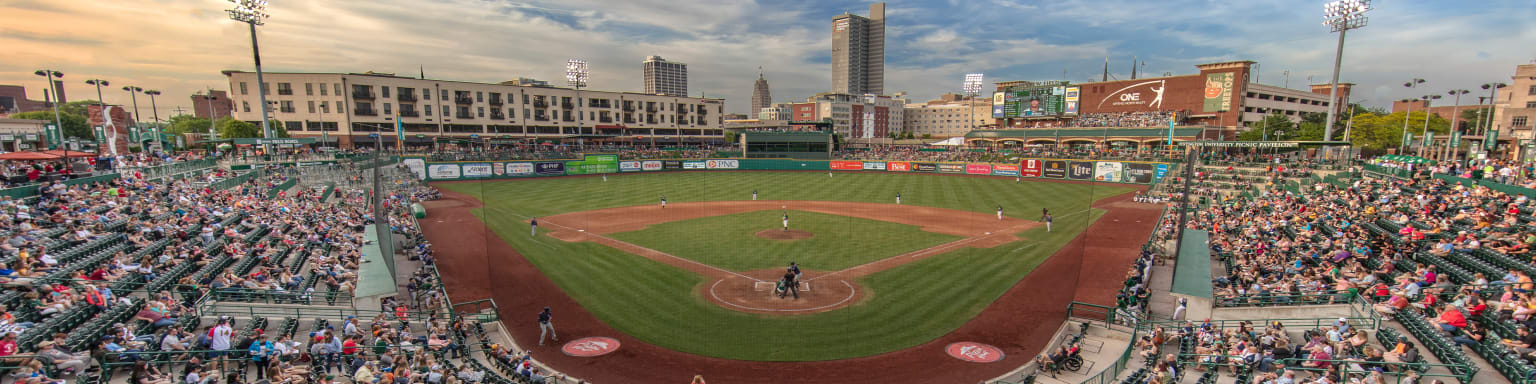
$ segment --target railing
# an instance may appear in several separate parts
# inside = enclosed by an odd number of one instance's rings
[[[280,194],[298,184],[298,177],[290,177],[284,182],[270,189],[267,194],[267,198],[270,199],[276,198]]]
[[[24,186],[0,190],[0,197],[6,197],[14,199],[20,199],[35,196],[39,194],[40,184],[33,184]],[[62,182],[65,185],[70,186],[94,183],[113,180],[119,177],[119,173],[111,173],[107,174],[77,178],[66,180]]]
[[[1367,362],[1359,360],[1288,358],[1281,360],[1276,360],[1275,364],[1283,365],[1286,370],[1311,373],[1318,376],[1326,374],[1330,369],[1324,368],[1307,367],[1301,364],[1308,362],[1325,363],[1338,367],[1339,375],[1345,378],[1366,376],[1376,371],[1369,369],[1351,369],[1352,366],[1370,365],[1390,368],[1385,377],[1401,384],[1407,377],[1407,372],[1413,372],[1428,383],[1436,377],[1456,379],[1463,383],[1470,383],[1473,375],[1431,372],[1435,368],[1441,368],[1453,372],[1467,372],[1467,365],[1445,364],[1432,364],[1421,362],[1408,363],[1383,361]],[[1218,359],[1226,361],[1240,360],[1241,356],[1206,354],[1178,354],[1178,359],[1188,364],[1209,367],[1213,369],[1220,367],[1252,367],[1253,363],[1227,363],[1201,362],[1206,358]]]
[[[1140,329],[1118,327],[1110,325],[1116,323],[1116,310],[1110,307],[1099,305],[1077,302],[1071,302],[1067,309],[1067,317],[1063,324],[1071,322],[1075,319],[1088,322],[1103,322],[1108,330],[1130,334],[1128,340],[1136,340]],[[1102,371],[1085,379],[1080,383],[1087,384],[1106,384],[1115,383],[1118,375],[1130,365],[1134,344],[1127,344],[1126,348],[1112,364]],[[1021,381],[1011,381],[1004,379],[993,380],[990,384],[1017,384],[1028,382],[1028,377],[1021,372],[1036,372],[1038,368],[1032,361],[1003,377],[1019,376]],[[1048,350],[1053,346],[1047,345],[1045,349]]]
[[[342,319],[348,316],[355,316],[361,319],[369,319],[381,313],[390,318],[395,318],[396,312],[345,307],[296,305],[279,307],[262,304],[232,303],[225,303],[207,300],[195,308],[197,315],[205,317],[230,316],[237,317],[262,317],[270,319],[279,319],[287,317],[294,317],[302,319],[322,318],[331,319]],[[447,319],[448,311],[406,311],[405,319],[414,322],[423,322],[435,316]]]
[[[150,181],[157,181],[164,178],[180,179],[205,170],[218,166],[218,159],[214,158],[207,159],[194,160],[172,163],[158,166],[138,168],[124,168],[119,172],[126,173],[132,173],[136,172],[143,175],[143,178]]]
[[[1362,169],[1367,172],[1380,174],[1393,177],[1408,179],[1413,177],[1413,172],[1405,169],[1393,168],[1370,164],[1361,164]]]
[[[233,177],[215,182],[210,185],[211,188],[218,190],[223,190],[232,188],[254,179],[259,176],[263,172],[253,171]]]

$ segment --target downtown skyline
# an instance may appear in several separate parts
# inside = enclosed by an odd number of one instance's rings
[[[690,64],[689,96],[725,97],[727,113],[746,113],[759,65],[774,86],[775,102],[796,101],[831,89],[831,20],[841,12],[863,13],[870,2],[643,1],[616,3],[599,1],[525,2],[453,0],[423,3],[386,1],[272,2],[269,23],[259,29],[264,67],[271,72],[383,72],[415,77],[420,66],[430,79],[495,82],[527,76],[563,86],[563,64],[571,57],[591,62],[591,90],[642,91],[641,62],[651,54]],[[1003,0],[887,2],[885,93],[907,92],[909,100],[923,101],[959,89],[964,73],[985,73],[989,82],[1012,80],[1058,80],[1097,81],[1108,56],[1114,78],[1128,79],[1133,55],[1144,61],[1139,77],[1194,73],[1194,64],[1230,60],[1258,60],[1257,83],[1286,85],[1298,89],[1328,80],[1336,36],[1320,23],[1322,2],[1253,1],[1239,4],[1113,1],[1035,3]],[[162,91],[161,118],[177,107],[192,108],[187,96],[198,90],[228,88],[221,69],[252,70],[246,27],[224,16],[228,2],[213,0],[62,2],[4,0],[0,2],[0,44],[7,46],[10,59],[0,62],[0,84],[25,85],[30,99],[41,100],[45,81],[31,72],[44,68],[62,71],[69,100],[95,99],[94,90],[82,81],[92,77]],[[1507,80],[1512,66],[1536,60],[1536,48],[1523,42],[1536,41],[1536,4],[1497,0],[1475,9],[1460,9],[1447,4],[1376,1],[1369,27],[1350,32],[1340,81],[1357,83],[1354,101],[1380,107],[1424,92],[1401,87],[1406,78],[1427,78],[1431,90],[1470,88],[1485,82]],[[129,104],[129,94],[114,87],[105,96],[107,103]]]

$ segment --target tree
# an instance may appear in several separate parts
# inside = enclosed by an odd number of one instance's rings
[[[1457,125],[1462,128],[1464,134],[1470,133],[1479,129],[1479,123],[1486,123],[1490,118],[1486,107],[1474,107],[1476,108],[1465,109],[1461,111],[1459,120]]]
[[[166,133],[180,135],[189,133],[200,134],[206,134],[211,123],[210,119],[191,115],[178,115],[170,118],[169,125],[165,130]]]
[[[59,112],[62,114],[69,114],[84,117],[88,117],[88,107],[94,105],[98,105],[100,102],[96,100],[78,100],[64,103],[59,105]]]
[[[215,125],[220,139],[249,138],[258,138],[262,137],[261,127],[255,124],[235,119],[232,117],[225,117],[216,121]]]
[[[1381,150],[1395,148],[1400,146],[1404,137],[1404,125],[1405,113],[1399,112],[1386,115],[1371,113],[1356,116],[1351,140],[1354,145],[1369,149]],[[1419,111],[1406,115],[1407,119],[1406,131],[1413,134],[1416,138],[1422,136],[1426,115],[1429,117],[1429,131],[1443,137],[1449,132],[1449,121],[1438,116]]]
[[[1267,139],[1271,141],[1279,141],[1290,140],[1281,134],[1293,134],[1295,124],[1286,116],[1278,113],[1269,115],[1246,131],[1239,134],[1238,140],[1243,141],[1258,141],[1263,140],[1267,135]]]
[[[63,114],[61,110],[59,117],[62,123],[65,137],[73,137],[89,139],[93,138],[94,134],[89,125],[88,121],[85,117],[69,114]],[[37,111],[20,113],[11,115],[11,118],[21,119],[42,120],[52,124],[55,120],[55,114],[51,111]]]

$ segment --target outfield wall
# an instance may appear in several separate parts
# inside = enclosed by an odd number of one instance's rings
[[[620,160],[612,154],[589,154],[582,160],[473,161],[451,162],[431,162],[419,157],[407,157],[402,160],[420,179],[428,181],[444,181],[604,174],[718,170],[839,171],[925,173],[1091,181],[1136,184],[1151,184],[1165,176],[1169,168],[1168,162],[1100,161],[1072,159],[1025,158],[1016,163],[978,163],[956,162],[843,160],[752,159]]]

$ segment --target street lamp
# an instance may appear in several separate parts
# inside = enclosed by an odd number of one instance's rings
[[[140,114],[140,111],[137,105],[136,98],[137,93],[141,92],[145,89],[135,86],[125,86],[121,89],[130,93],[135,112],[132,118],[131,122],[133,128],[139,128],[137,122],[137,118]]]
[[[1407,130],[1412,106],[1409,102],[1417,100],[1406,99],[1401,100],[1406,104],[1407,108],[1405,112],[1405,118],[1402,133],[1403,140],[1400,143],[1398,154],[1402,154],[1405,148],[1404,147],[1407,143]],[[1427,82],[1423,79],[1419,78],[1414,78],[1403,85],[1408,88],[1414,89],[1421,84]]]
[[[1427,130],[1431,116],[1429,112],[1431,100],[1437,100],[1442,97],[1439,95],[1425,95],[1420,98],[1425,102],[1425,121],[1422,134],[1421,135],[1424,139],[1423,144],[1419,146],[1418,156],[1423,157],[1426,147],[1432,145],[1432,142],[1428,140]]]
[[[1325,128],[1324,141],[1331,140],[1338,103],[1338,81],[1346,32],[1351,29],[1357,29],[1366,26],[1368,19],[1364,14],[1371,9],[1370,0],[1340,0],[1326,4],[1324,9],[1325,25],[1329,25],[1332,31],[1337,32],[1339,36],[1333,69],[1330,93],[1329,106]]]
[[[589,78],[589,74],[587,62],[583,60],[573,58],[567,61],[565,75],[568,85],[575,89],[576,112],[577,116],[576,121],[578,124],[577,135],[581,134],[582,128],[582,123],[584,118],[581,107],[580,89],[586,86]]]
[[[273,134],[266,108],[267,102],[265,98],[267,90],[263,75],[259,53],[259,47],[256,32],[256,25],[264,25],[264,20],[270,16],[266,12],[267,0],[228,0],[235,7],[226,11],[230,19],[248,24],[252,43],[253,56],[257,78],[259,103],[263,107],[261,112],[263,133],[263,138],[272,138]]]
[[[984,74],[978,73],[965,75],[962,86],[962,90],[971,98],[966,102],[969,104],[967,114],[971,129],[975,130],[975,115],[974,117],[975,97],[981,92],[984,76]]]
[[[1487,133],[1488,128],[1492,126],[1493,114],[1493,110],[1496,104],[1496,94],[1498,89],[1508,86],[1504,83],[1488,83],[1481,85],[1481,88],[1490,91],[1488,98],[1489,104],[1489,118],[1487,119],[1486,126],[1482,127],[1481,132],[1485,137]]]
[[[63,74],[58,71],[47,69],[42,69],[34,72],[37,75],[47,77],[48,81],[48,87],[45,91],[45,99],[49,93],[53,93],[53,108],[55,115],[56,122],[55,127],[58,131],[58,140],[62,141],[63,137],[63,128],[58,106],[61,101],[57,91],[63,86],[55,87],[54,78],[62,78]],[[50,149],[60,143],[49,142]]]

